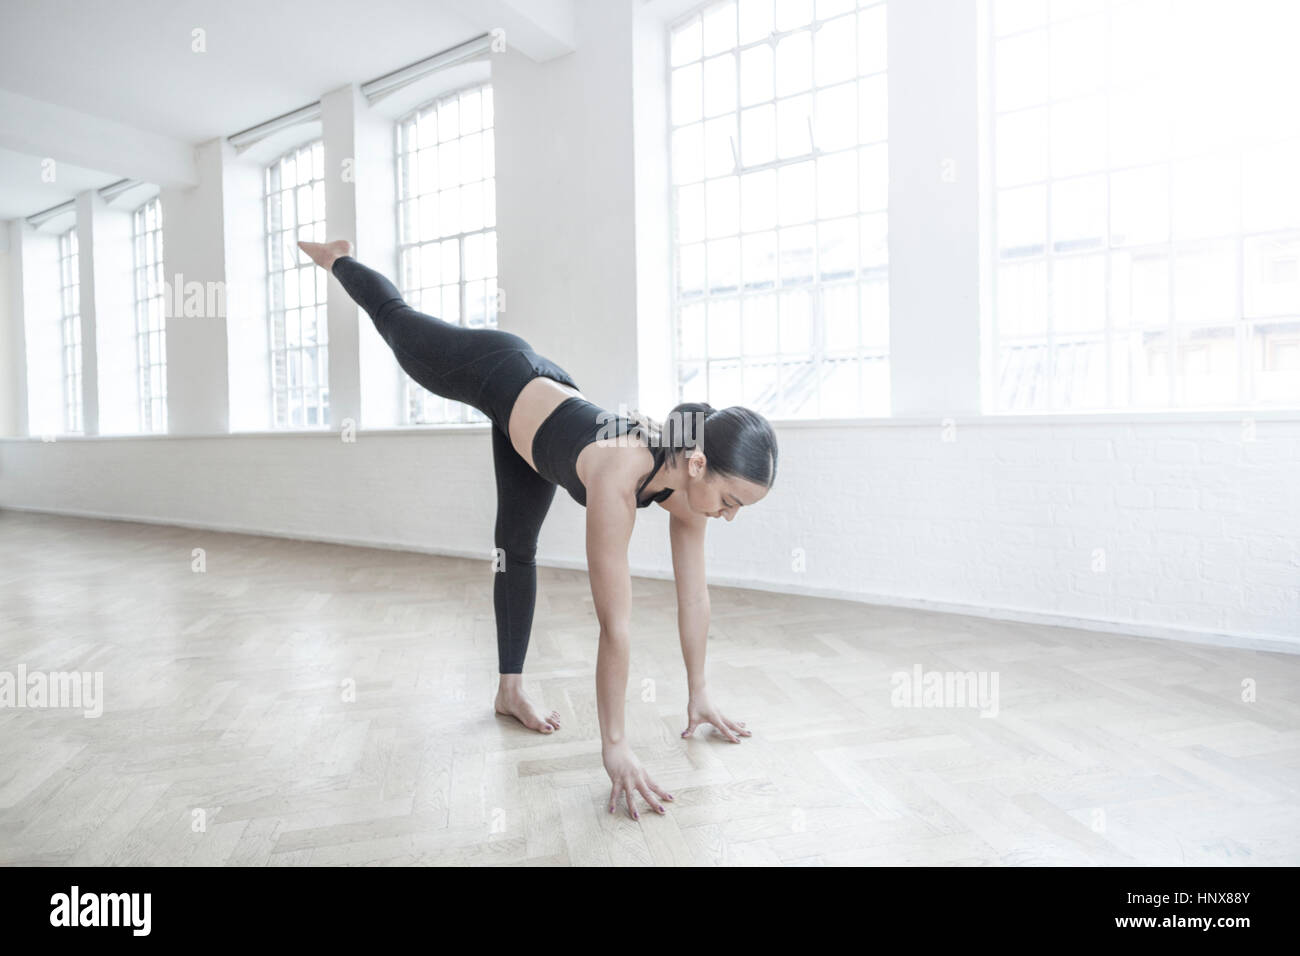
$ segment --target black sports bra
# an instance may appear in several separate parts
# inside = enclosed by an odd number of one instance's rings
[[[636,424],[625,416],[617,416],[582,398],[573,396],[560,403],[537,429],[532,446],[532,453],[536,469],[543,478],[564,488],[579,505],[586,506],[586,490],[576,472],[576,460],[586,446],[600,439],[627,434]],[[641,501],[641,492],[663,465],[665,449],[655,444],[651,448],[656,466],[636,490],[637,509],[667,499],[674,489],[666,488],[645,501]]]

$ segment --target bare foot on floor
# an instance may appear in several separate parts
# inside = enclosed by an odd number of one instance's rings
[[[329,272],[336,258],[352,254],[352,244],[346,240],[338,240],[328,243],[320,243],[301,241],[296,244],[317,264]]]
[[[494,705],[495,713],[515,717],[526,727],[548,735],[560,728],[558,712],[553,710],[546,717],[536,708],[526,694],[517,689],[501,688],[497,693]]]

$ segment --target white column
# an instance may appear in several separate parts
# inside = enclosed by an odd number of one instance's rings
[[[321,99],[321,118],[323,133],[326,239],[347,238],[353,242],[358,259],[362,254],[357,235],[357,192],[355,184],[357,115],[365,106],[355,86],[350,84],[325,94]],[[331,428],[340,429],[347,421],[356,424],[360,419],[359,309],[331,275],[327,293],[328,367]],[[371,263],[378,269],[384,265]]]
[[[272,393],[268,313],[267,238],[264,199],[265,162],[263,157],[245,155],[235,156],[223,151],[222,201],[225,214],[226,327],[228,338],[228,365],[229,427],[231,431],[264,431],[272,429]],[[164,206],[163,215],[165,223],[170,211]]]
[[[21,219],[10,221],[0,232],[0,310],[0,436],[22,437],[28,434],[26,340],[23,316],[22,254],[23,230],[28,228]]]
[[[673,277],[669,213],[671,202],[668,120],[667,27],[663,17],[641,6],[634,13],[632,96],[635,182],[635,222],[638,392],[635,401],[643,411],[661,421],[676,403],[674,357],[675,318],[670,307]]]
[[[88,190],[77,195],[75,201],[77,224],[81,342],[81,385],[83,434],[90,436],[99,434],[98,360],[96,329],[96,304],[94,274],[94,221],[95,207],[103,203],[94,190]]]
[[[222,140],[214,140],[195,148],[199,182],[194,188],[164,187],[161,192],[163,215],[168,414],[169,433],[177,435],[211,434],[228,432],[229,410],[226,293],[225,219],[223,213],[223,166],[233,158],[233,149]]]
[[[910,0],[888,5],[890,339],[892,410],[894,417],[971,415],[980,413],[978,110],[976,5],[962,0]]]
[[[327,240],[348,239],[353,243],[355,257],[399,285],[396,257],[396,227],[394,121],[373,111],[355,84],[334,90],[321,97],[324,154]],[[403,378],[390,350],[368,317],[331,275],[328,288],[329,358],[331,426],[339,430],[346,420],[369,427],[389,427],[402,423],[400,399]]]
[[[495,111],[499,275],[507,306],[499,320],[500,327],[520,335],[571,373],[591,400],[609,409],[638,402],[638,299],[635,164],[633,128],[633,3],[585,1],[575,4],[576,52],[538,64],[514,48],[492,56]],[[653,416],[667,410],[644,409]]]

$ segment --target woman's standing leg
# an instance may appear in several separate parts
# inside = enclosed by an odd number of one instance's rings
[[[315,263],[330,271],[353,299],[366,311],[408,375],[429,391],[479,409],[495,423],[491,430],[499,507],[494,538],[498,554],[493,594],[498,636],[499,686],[494,707],[497,712],[513,716],[532,729],[549,734],[560,727],[558,711],[543,716],[522,691],[522,669],[531,630],[536,594],[535,554],[538,535],[557,487],[543,479],[516,453],[506,431],[513,397],[533,373],[534,357],[503,364],[523,352],[534,355],[524,338],[500,330],[464,328],[410,308],[390,279],[352,259],[350,243],[299,243]]]
[[[559,728],[559,715],[554,710],[544,717],[523,694],[522,671],[530,637],[536,601],[537,579],[535,559],[539,532],[556,493],[556,486],[539,476],[517,452],[509,439],[498,427],[491,430],[497,498],[497,513],[495,526],[494,603],[498,641],[500,684],[495,705],[497,712],[513,715],[530,728],[546,733]]]

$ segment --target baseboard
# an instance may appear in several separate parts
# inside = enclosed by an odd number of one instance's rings
[[[973,605],[914,597],[847,590],[754,579],[710,575],[710,586],[833,599],[884,607],[914,609],[965,616],[1178,641],[1200,645],[1300,655],[1300,637],[1207,630],[1118,619],[1089,618],[1025,608]],[[5,505],[0,510],[165,526],[213,532],[277,538],[486,561],[492,558],[489,550],[478,552],[461,549],[423,547],[404,542],[313,534],[292,531],[68,509],[54,509]],[[569,570],[586,571],[585,561],[549,560],[538,556],[538,566]],[[659,580],[672,580],[672,574],[656,568],[630,568],[633,576]]]

